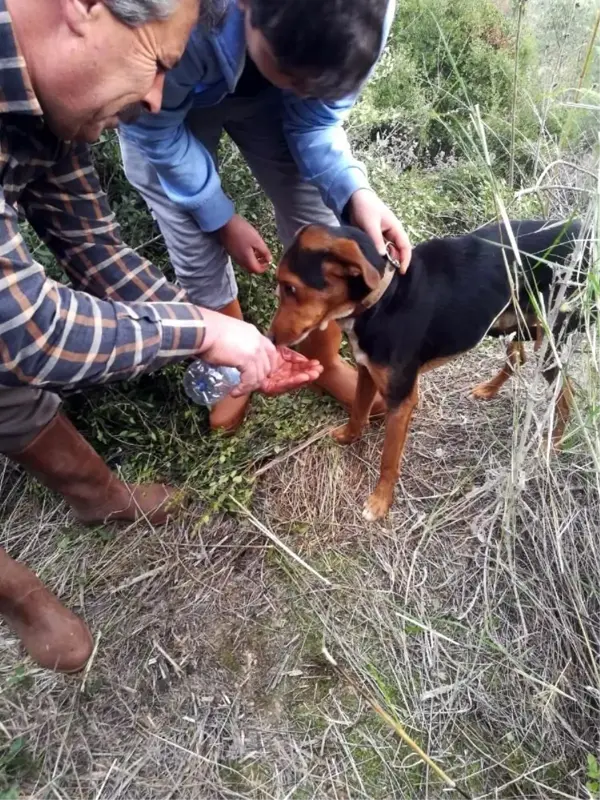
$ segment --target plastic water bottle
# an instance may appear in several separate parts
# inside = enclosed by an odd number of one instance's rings
[[[186,395],[196,404],[211,407],[221,400],[225,398],[240,381],[240,371],[234,367],[222,366],[214,366],[202,360],[196,360],[190,365],[185,374],[183,384]]]

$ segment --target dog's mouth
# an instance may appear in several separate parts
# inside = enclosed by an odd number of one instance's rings
[[[328,313],[321,320],[302,328],[299,333],[294,332],[292,335],[284,336],[275,335],[271,330],[270,336],[275,344],[292,347],[296,346],[302,342],[312,333],[317,330],[324,331],[328,326],[330,321],[338,318]]]
[[[303,330],[300,334],[288,335],[277,335],[272,330],[266,335],[276,346],[294,347],[296,346],[306,339],[318,326],[312,326]]]
[[[296,346],[306,339],[310,334],[320,326],[314,326],[316,327],[311,327],[305,330],[300,336],[293,340],[290,346]]]
[[[328,310],[324,313],[323,317],[312,322],[308,325],[303,326],[299,331],[296,330],[292,331],[288,329],[281,334],[277,330],[277,320],[274,320],[275,326],[271,328],[268,335],[275,344],[285,346],[292,347],[296,346],[302,342],[312,333],[317,330],[325,331],[331,321],[342,320],[352,315],[355,309],[354,305],[348,304],[334,310]]]

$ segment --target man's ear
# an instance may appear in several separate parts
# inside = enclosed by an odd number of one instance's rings
[[[83,36],[86,34],[88,25],[97,16],[104,13],[110,13],[109,11],[100,0],[60,0],[63,19],[70,30],[77,36]]]
[[[362,277],[365,284],[370,290],[374,290],[380,283],[382,276],[373,264],[366,258],[358,244],[351,239],[339,237],[333,240],[330,245],[330,250],[332,255],[337,261],[343,265],[345,274],[354,277]]]

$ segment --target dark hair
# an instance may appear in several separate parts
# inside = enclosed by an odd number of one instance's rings
[[[272,50],[282,72],[296,80],[303,94],[324,99],[340,99],[358,90],[378,58],[382,46],[383,28],[389,0],[248,0],[251,25],[262,33]]]

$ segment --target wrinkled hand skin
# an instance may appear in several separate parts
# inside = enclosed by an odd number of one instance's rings
[[[282,346],[277,348],[277,352],[280,362],[278,366],[261,385],[260,391],[267,395],[272,396],[295,390],[317,379],[324,370],[318,361],[308,359],[301,354]]]

